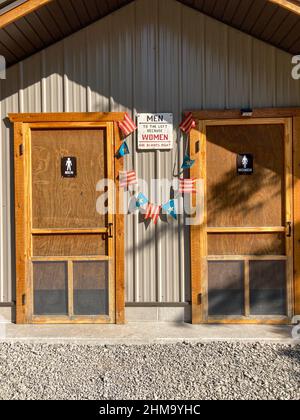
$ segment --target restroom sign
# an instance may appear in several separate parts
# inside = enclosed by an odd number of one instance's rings
[[[168,150],[173,149],[174,144],[173,123],[173,114],[169,113],[161,113],[149,114],[143,113],[137,115],[138,129],[138,149],[143,150]]]
[[[253,174],[254,170],[253,164],[254,162],[253,155],[251,154],[239,154],[237,157],[237,171],[238,175],[249,175]]]
[[[61,160],[61,176],[64,178],[75,178],[77,175],[77,161],[76,157],[63,157]]]

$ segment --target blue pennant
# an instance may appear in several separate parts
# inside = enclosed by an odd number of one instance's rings
[[[193,160],[187,155],[185,155],[182,166],[181,165],[181,169],[185,170],[186,169],[192,168],[195,163],[195,160]]]
[[[120,147],[117,155],[118,155],[119,158],[124,157],[126,155],[130,154],[130,151],[128,145],[126,141],[124,141]]]
[[[137,198],[136,203],[137,208],[140,208],[148,204],[149,200],[141,193],[140,193]]]
[[[162,207],[164,211],[165,211],[170,215],[176,220],[177,220],[177,216],[175,204],[175,201],[172,199],[166,204]]]

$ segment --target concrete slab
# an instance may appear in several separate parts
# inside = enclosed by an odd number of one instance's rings
[[[162,343],[191,342],[224,341],[245,341],[297,343],[292,337],[292,327],[287,326],[221,325],[199,325],[195,326],[188,324],[165,323],[131,323],[119,326],[115,325],[47,325],[40,326],[36,325],[28,325],[2,324],[0,327],[0,341],[44,342],[49,343],[62,343],[95,344],[99,345],[122,344],[141,344]]]

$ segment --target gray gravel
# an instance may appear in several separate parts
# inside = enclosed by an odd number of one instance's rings
[[[114,345],[110,346],[59,344],[54,345],[42,344],[0,343],[0,399],[113,399],[273,399],[300,399],[300,346],[277,344],[241,343],[216,342],[203,344],[191,344],[187,343],[170,345],[165,344],[137,346]]]

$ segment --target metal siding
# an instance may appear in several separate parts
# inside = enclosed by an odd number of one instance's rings
[[[252,105],[258,107],[276,107],[276,90],[277,84],[276,75],[276,54],[277,50],[273,47],[269,46],[266,49],[266,44],[253,38],[252,43],[252,78],[253,82],[252,99]],[[291,78],[291,70],[288,77]]]
[[[75,33],[75,34],[67,38],[63,41],[64,45],[64,93],[65,101],[64,108],[65,112],[87,112],[87,34],[87,30],[84,31]]]
[[[111,17],[102,20],[102,25],[92,25],[87,30],[87,109],[90,113],[92,111],[101,112],[99,111],[109,112],[110,108],[110,69],[109,50],[110,52],[109,43],[109,25],[111,22]]]
[[[14,88],[19,85],[20,77],[19,72],[19,68],[15,67],[8,72],[6,81],[1,81],[1,97],[7,98],[5,101],[1,101],[1,122],[0,165],[1,170],[0,199],[0,285],[0,302],[10,302],[14,299],[15,289],[15,282],[11,279],[15,279],[14,257],[15,249],[14,234],[13,213],[12,209],[13,205],[13,187],[14,183],[13,166],[13,136],[12,129],[8,123],[6,117],[9,112],[14,112],[19,110],[19,90]]]
[[[266,106],[300,106],[300,82],[291,79],[291,57],[283,52],[171,0],[138,0],[130,5],[9,69],[7,81],[1,81],[1,113],[3,121],[9,112],[115,111],[122,110],[130,113],[164,111],[173,113],[176,128],[185,109],[257,107]],[[128,302],[180,302],[190,299],[189,270],[189,231],[180,219],[178,223],[159,223],[156,228],[152,225],[146,229],[138,215],[126,215],[126,297]],[[11,229],[12,209],[12,156],[11,149],[12,133],[2,120],[0,156],[2,182],[0,188],[1,221],[0,232],[0,303],[14,299],[14,286],[11,251],[14,247]],[[157,152],[137,153],[136,148],[136,135],[128,139],[132,154],[126,158],[127,168],[135,167],[140,178],[147,180],[167,178],[171,181],[174,164],[177,169],[184,152],[184,139],[177,130],[173,132],[178,142],[173,152]],[[168,192],[151,190],[149,194],[151,200],[160,202],[168,199]]]
[[[42,54],[32,56],[31,60],[26,60],[23,62],[21,67],[22,69],[20,73],[22,93],[22,108],[28,112],[42,112]]]
[[[174,127],[178,127],[182,114],[182,98],[181,89],[182,79],[181,75],[182,71],[181,58],[182,20],[182,5],[175,3],[170,14],[169,1],[165,2],[159,2],[158,23],[158,40],[159,46],[158,51],[157,62],[157,111],[172,112],[174,117]],[[178,223],[171,222],[169,225],[160,223],[156,229],[156,256],[158,295],[159,302],[176,302],[180,301],[180,292],[183,286],[181,279],[181,274],[184,275],[184,271],[180,274],[180,264],[182,261],[182,253],[179,253],[180,240],[183,239],[181,230],[181,238],[178,235]],[[182,158],[182,140],[180,140],[172,152],[156,152],[156,178],[172,181],[172,177],[174,164],[178,164],[177,153],[181,162]],[[168,191],[159,191],[157,197],[158,204],[167,202],[170,197],[170,190]],[[176,131],[173,136],[176,138]]]
[[[64,102],[63,98],[64,92],[64,88],[63,84],[64,80],[64,46],[62,42],[41,52],[42,60],[42,108],[43,112],[64,112]]]
[[[205,73],[204,100],[202,105],[207,108],[225,108],[230,105],[227,100],[228,64],[228,27],[212,19],[204,19],[205,35],[204,43],[205,53]]]
[[[157,90],[156,81],[157,67],[157,40],[158,0],[150,2],[137,2],[135,6],[135,44],[134,67],[134,92],[135,112],[155,112],[157,108],[156,106]],[[137,214],[128,218],[127,223],[134,222],[133,230],[128,228],[126,246],[127,250],[126,255],[126,271],[127,283],[126,292],[128,301],[142,302],[147,300],[152,301],[158,300],[156,276],[156,243],[155,245],[156,234],[155,229],[149,228],[147,230]],[[145,180],[147,183],[156,178],[156,168],[155,153],[151,151],[146,153],[135,153],[135,164],[139,178]],[[153,200],[154,198],[149,191],[149,197]]]
[[[251,96],[252,86],[251,57],[252,51],[252,38],[244,34],[233,29],[229,28],[228,33],[229,38],[228,43],[228,73],[231,77],[228,77],[227,94],[227,106],[234,108],[246,108],[252,105],[252,94]]]

